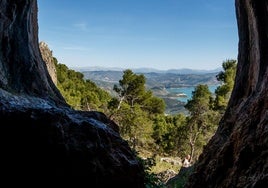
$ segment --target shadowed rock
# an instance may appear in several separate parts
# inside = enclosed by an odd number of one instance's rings
[[[218,129],[215,135],[206,146],[196,165],[194,172],[190,178],[186,187],[204,187],[208,188],[225,187],[245,188],[246,187],[267,187],[268,183],[268,86],[268,0],[235,0],[239,37],[239,48],[237,74],[234,89],[225,114],[221,121]]]
[[[63,180],[62,185],[72,180],[79,179],[76,185],[83,182],[85,187],[103,187],[107,184],[111,187],[144,187],[143,168],[126,142],[119,135],[117,125],[100,112],[85,112],[72,110],[66,102],[52,81],[40,53],[38,41],[37,6],[36,0],[0,0],[0,123],[0,162],[1,180],[8,178],[15,180],[22,176],[27,182],[34,182],[36,178],[44,180],[38,183],[49,182],[57,178]]]

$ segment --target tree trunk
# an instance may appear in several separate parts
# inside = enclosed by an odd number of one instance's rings
[[[191,163],[194,156],[195,148],[195,143],[190,143],[190,149],[191,147],[190,156],[189,162]]]
[[[186,187],[204,187],[208,188],[225,187],[267,187],[268,183],[268,111],[268,42],[268,0],[237,0],[235,1],[239,40],[239,49],[237,70],[234,88],[225,113],[220,122],[219,128],[216,133],[204,149],[196,165],[193,173],[190,177]]]

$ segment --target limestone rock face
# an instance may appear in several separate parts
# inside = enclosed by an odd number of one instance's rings
[[[52,80],[55,85],[57,84],[57,76],[56,67],[54,61],[53,55],[51,50],[50,50],[48,46],[45,42],[41,41],[39,44],[39,46],[42,58],[46,64],[47,70],[48,68],[49,75],[50,75]]]
[[[236,0],[235,2],[239,36],[239,48],[237,74],[234,89],[225,114],[221,121],[218,129],[215,135],[206,146],[196,165],[194,172],[190,178],[186,187],[204,187],[208,188],[227,187],[243,188],[248,187],[267,187],[268,183],[268,0]]]
[[[142,166],[128,145],[119,135],[117,125],[100,112],[85,112],[72,110],[57,89],[48,73],[45,63],[41,56],[38,42],[37,5],[36,0],[0,0],[0,122],[0,162],[1,182],[8,180],[9,185],[15,182],[22,186],[22,183],[15,181],[23,177],[23,182],[27,181],[27,185],[34,182],[39,187],[35,180],[40,179],[39,184],[49,183],[59,179],[62,185],[75,180],[77,188],[83,181],[83,187],[106,187],[107,183],[109,187],[144,187],[144,176]]]

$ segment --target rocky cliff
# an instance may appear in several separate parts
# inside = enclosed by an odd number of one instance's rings
[[[48,70],[49,74],[50,75],[52,80],[55,85],[57,84],[57,75],[56,68],[52,52],[49,48],[47,44],[43,41],[42,40],[39,44],[39,46],[42,58],[46,64],[46,66]]]
[[[66,102],[52,81],[45,64],[41,56],[38,41],[37,4],[36,0],[0,0],[0,118],[1,122],[0,129],[0,162],[1,182],[8,180],[9,185],[16,182],[18,178],[22,177],[29,183],[33,183],[38,178],[42,179],[39,184],[60,180],[62,186],[73,180],[77,180],[76,188],[82,181],[85,187],[103,187],[107,184],[111,187],[144,187],[143,168],[126,142],[119,135],[117,125],[100,112],[85,112],[72,110]]]
[[[268,187],[268,86],[268,0],[235,0],[238,29],[239,33],[239,45],[238,64],[234,89],[225,114],[221,121],[218,129],[215,135],[204,149],[203,153],[200,157],[193,173],[188,182],[186,187],[202,187],[211,188],[224,187],[229,188],[264,187]]]

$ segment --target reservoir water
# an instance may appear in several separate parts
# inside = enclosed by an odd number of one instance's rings
[[[192,94],[192,93],[195,89],[195,88],[193,85],[192,87],[188,87],[172,88],[167,88],[167,91],[173,94],[182,94],[182,96],[177,98],[177,100],[182,101],[180,102],[184,102],[186,103],[190,98],[191,100]],[[208,86],[211,93],[213,94],[215,93],[215,89],[220,85],[211,85],[209,86]]]

